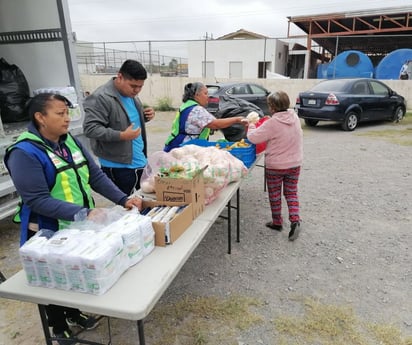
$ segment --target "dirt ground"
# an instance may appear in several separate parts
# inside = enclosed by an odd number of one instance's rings
[[[262,167],[255,167],[244,181],[241,190],[241,243],[232,242],[232,253],[227,255],[226,222],[219,219],[196,249],[146,320],[146,344],[226,344],[249,345],[290,344],[324,344],[320,342],[279,342],[279,330],[274,327],[273,320],[280,316],[302,317],[304,310],[301,299],[308,298],[327,304],[349,306],[362,322],[391,324],[405,337],[412,337],[412,267],[411,263],[412,229],[412,169],[411,146],[395,143],[382,136],[370,136],[371,132],[402,131],[412,143],[412,125],[383,123],[361,126],[353,132],[342,132],[336,124],[326,124],[311,128],[304,127],[304,163],[299,185],[302,225],[301,235],[294,243],[287,240],[287,229],[279,233],[264,227],[265,222],[271,219],[268,198],[264,188]],[[262,302],[254,310],[262,320],[251,326],[229,332],[217,322],[208,341],[198,337],[197,341],[185,342],[182,337],[171,336],[168,340],[158,343],[163,336],[156,315],[167,307],[189,296],[202,296],[223,299],[234,295],[252,297]],[[1,299],[0,312],[0,345],[21,345],[44,344],[37,307],[31,304]],[[18,228],[7,218],[0,223],[0,270],[8,277],[21,269],[18,256]],[[173,113],[158,113],[155,121],[148,125],[150,152],[160,150],[168,133]],[[112,320],[112,343],[122,345],[137,344],[135,323],[122,320]],[[88,332],[95,341],[104,341],[107,327],[104,322],[96,331]],[[185,333],[185,324],[180,320],[173,320],[181,332]],[[287,220],[287,211],[283,201],[283,214]],[[339,344],[332,340],[327,344]]]

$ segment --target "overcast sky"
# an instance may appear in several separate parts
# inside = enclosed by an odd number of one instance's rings
[[[179,0],[175,1],[165,0],[68,0],[72,25],[72,29],[76,32],[78,40],[98,42],[107,41],[183,40],[202,39],[207,35],[216,38],[237,30],[243,29],[270,37],[279,38],[286,37],[288,28],[288,17],[315,14],[321,14],[345,11],[374,10],[379,8],[411,6],[411,0],[290,0],[262,0],[258,1],[250,0]],[[294,34],[300,34],[298,30],[291,25]]]

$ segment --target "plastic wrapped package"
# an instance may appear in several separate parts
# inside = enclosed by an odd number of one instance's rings
[[[205,204],[209,204],[215,200],[223,188],[228,184],[239,180],[247,175],[247,168],[242,162],[227,151],[219,149],[213,146],[204,147],[196,145],[185,145],[174,149],[169,152],[155,152],[149,159],[148,164],[143,173],[141,183],[143,192],[148,193],[152,193],[156,190],[154,189],[155,181],[154,177],[159,174],[161,168],[169,168],[178,165],[184,167],[184,175],[189,176],[204,167],[208,167],[203,172],[205,184]]]
[[[19,252],[22,263],[29,285],[62,289],[101,295],[109,289],[129,267],[139,262],[155,248],[155,235],[150,217],[142,216],[137,209],[127,210],[119,206],[109,209],[104,209],[102,220],[104,220],[106,226],[102,227],[103,223],[92,222],[82,218],[72,223],[70,228],[55,232],[48,230],[41,230],[21,247]]]
[[[131,210],[126,212],[122,217],[108,227],[101,231],[107,231],[110,229],[120,234],[122,237],[128,262],[128,267],[135,265],[137,263],[154,248],[154,232],[150,218],[140,215],[138,211]]]
[[[152,225],[152,221],[150,217],[144,216],[141,215],[139,221],[139,226],[141,230],[141,233],[143,245],[143,255],[146,256],[152,252],[154,250],[155,246],[155,233]]]
[[[21,247],[20,246],[19,252],[22,263],[25,270],[28,283],[31,285],[46,287],[54,287],[54,284],[48,262],[48,252],[46,244],[47,244],[48,240],[54,236],[55,232],[47,229],[41,229]],[[35,278],[31,275],[35,273]],[[30,269],[31,264],[34,266]]]
[[[81,258],[82,253],[88,250],[88,248],[95,246],[95,232],[82,230],[79,234],[79,239],[78,244],[74,249],[65,255],[64,262],[64,269],[68,279],[70,290],[80,292],[87,292],[84,274],[83,275],[83,270]]]
[[[40,88],[32,91],[34,96],[41,93],[52,93],[61,95],[65,97],[71,102],[74,107],[78,104],[78,100],[76,91],[74,87],[70,86],[66,86],[62,87],[56,87]]]
[[[95,236],[95,245],[86,249],[80,255],[85,280],[86,290],[89,293],[100,295],[104,293],[115,283],[128,267],[128,261],[125,255],[125,253],[122,236],[118,233],[112,232],[97,232]]]
[[[81,231],[73,229],[71,230],[61,230],[55,233],[55,235],[46,242],[43,248],[47,253],[47,262],[53,284],[53,287],[60,289],[67,290],[71,289],[71,285],[69,281],[69,277],[66,271],[65,263],[67,259],[68,254],[76,248],[83,239],[78,236]]]
[[[22,246],[21,246],[19,250],[19,254],[22,265],[25,272],[27,281],[29,285],[36,286],[40,286],[42,285],[41,281],[36,264],[37,259],[42,255],[44,246],[47,241],[47,238],[39,236],[34,236]]]

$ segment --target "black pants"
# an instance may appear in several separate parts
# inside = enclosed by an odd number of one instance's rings
[[[55,305],[47,305],[45,307],[48,321],[48,325],[53,328],[54,333],[61,333],[69,327],[66,321],[66,318],[78,319],[80,314],[80,310],[72,308]]]
[[[143,168],[136,169],[122,168],[115,168],[101,167],[102,171],[117,185],[119,189],[123,191],[125,194],[130,195],[136,190],[140,190],[140,180],[143,172]]]

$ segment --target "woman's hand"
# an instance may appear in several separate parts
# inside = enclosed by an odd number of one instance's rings
[[[93,222],[101,224],[105,223],[107,220],[107,213],[104,209],[100,208],[93,208],[95,209],[90,209],[90,210],[87,216],[87,220],[93,221]]]
[[[246,127],[249,125],[249,121],[246,118],[242,117],[238,117],[238,119],[237,123],[239,123]]]
[[[124,206],[124,207],[128,209],[132,209],[133,207],[137,207],[140,212],[142,208],[142,199],[137,197],[133,197],[128,199],[127,200]]]

